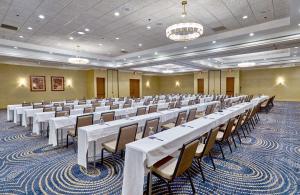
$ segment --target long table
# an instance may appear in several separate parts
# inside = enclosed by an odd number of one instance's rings
[[[160,123],[168,121],[177,117],[178,113],[182,111],[189,111],[190,109],[197,108],[197,111],[204,111],[208,105],[214,104],[218,104],[218,101],[214,101],[205,103],[192,105],[180,108],[176,108],[168,110],[160,111],[154,113],[142,115],[143,116],[137,116],[119,120],[108,122],[102,125],[98,124],[82,127],[78,129],[78,164],[86,168],[87,166],[87,156],[94,155],[100,153],[102,145],[102,143],[116,139],[118,132],[120,127],[136,123],[138,123],[140,129],[144,126],[146,121],[155,118],[160,118]],[[93,149],[96,148],[96,151]]]
[[[165,131],[155,134],[156,139],[145,138],[126,145],[126,150],[123,181],[122,194],[125,195],[130,195],[134,194],[136,195],[143,194],[144,177],[149,170],[148,167],[150,167],[157,162],[165,157],[174,153],[185,143],[194,139],[208,132],[212,129],[227,122],[231,118],[235,117],[249,109],[253,108],[259,102],[263,101],[267,97],[263,97],[255,100],[255,101],[243,103],[224,109],[223,112],[216,112],[199,119],[194,120],[192,121]]]

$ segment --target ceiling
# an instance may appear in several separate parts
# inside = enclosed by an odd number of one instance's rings
[[[239,68],[237,64],[247,61],[255,61],[255,67],[265,65],[292,64],[296,65],[298,61],[298,47],[300,39],[298,20],[300,22],[300,2],[296,0],[188,0],[187,17],[181,18],[181,5],[179,0],[71,0],[0,0],[0,23],[18,27],[18,31],[0,28],[0,62],[5,63],[43,66],[50,66],[81,69],[88,68],[115,68],[127,70],[170,74],[174,73],[227,68]],[[204,27],[204,35],[195,41],[176,43],[166,38],[165,30],[168,26],[183,21],[202,23]],[[90,64],[81,66],[75,66],[68,63],[68,57],[80,56],[90,59]],[[255,36],[248,36],[251,32]]]

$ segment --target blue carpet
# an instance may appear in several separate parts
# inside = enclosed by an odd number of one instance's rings
[[[226,160],[222,159],[218,149],[214,152],[216,171],[214,171],[208,158],[203,159],[203,170],[207,181],[203,182],[196,163],[192,169],[193,180],[198,194],[300,194],[300,103],[283,102],[277,103],[269,114],[260,114],[261,121],[246,139],[242,137],[243,145],[237,144],[238,148],[233,148],[233,154],[230,153],[228,146],[224,146]],[[117,159],[118,174],[114,174],[110,157],[106,157],[103,165],[97,164],[97,171],[87,173],[76,164],[76,156],[72,147],[54,150],[46,144],[48,139],[44,138],[31,136],[29,131],[21,127],[14,127],[13,123],[5,122],[6,112],[0,112],[0,194],[120,194],[122,185],[122,175],[123,159]],[[185,177],[181,177],[172,182],[172,191],[176,194],[192,194],[189,182]],[[165,184],[154,177],[153,194],[167,194],[167,188]]]

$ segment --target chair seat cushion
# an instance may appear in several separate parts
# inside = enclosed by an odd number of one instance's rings
[[[156,163],[151,167],[151,171],[161,176],[166,179],[171,180],[175,170],[178,159],[170,156],[167,157],[161,160]]]
[[[224,132],[220,131],[219,131],[217,135],[216,140],[220,141],[220,139],[221,141],[224,135]]]
[[[116,142],[118,141],[114,140],[113,141],[107,142],[102,144],[103,147],[110,152],[113,152],[111,153],[115,152],[116,146]]]
[[[164,129],[169,129],[175,127],[175,123],[169,123],[161,126],[163,130]]]
[[[76,136],[75,129],[74,127],[70,127],[72,128],[68,128],[67,133],[69,135],[75,137]]]
[[[202,154],[204,150],[205,144],[201,143],[199,143],[196,150],[195,156],[198,157]]]

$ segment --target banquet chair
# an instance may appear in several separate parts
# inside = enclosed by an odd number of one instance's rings
[[[155,105],[151,105],[153,106],[149,106],[148,113],[148,114],[152,113],[157,112],[157,107],[159,106]]]
[[[188,105],[194,105],[195,104],[194,100],[189,100],[188,103]]]
[[[101,164],[103,164],[103,160],[104,150],[112,154],[113,160],[114,166],[113,164],[114,172],[117,173],[117,171],[115,161],[115,156],[118,152],[122,152],[121,153],[125,150],[127,144],[135,141],[136,134],[138,126],[137,122],[136,124],[128,125],[129,126],[120,127],[118,135],[117,140],[110,141],[102,144],[101,157]]]
[[[227,143],[232,154],[232,150],[229,140],[230,135],[231,137],[231,132],[234,127],[235,118],[231,118],[227,123],[225,130],[226,131],[223,131],[219,130],[216,137],[216,142],[219,146],[223,157],[225,160],[225,156],[223,152],[222,145],[223,143]]]
[[[195,119],[196,114],[197,112],[197,108],[192,108],[194,109],[190,109],[189,112],[187,119],[187,122],[189,122]]]
[[[266,111],[264,112],[268,113],[270,109],[271,99],[270,97],[269,99],[268,99],[261,103],[260,108],[261,111]]]
[[[51,103],[51,101],[44,101],[43,100],[42,105],[50,105]]]
[[[96,102],[92,104],[92,106],[95,110],[96,108],[97,107],[101,107],[101,103],[100,102]]]
[[[241,145],[241,143],[242,143],[240,135],[238,131],[240,125],[242,120],[243,120],[243,117],[245,113],[243,113],[238,116],[237,117],[235,120],[234,124],[234,128],[232,130],[232,135],[236,135],[235,134],[237,135]]]
[[[177,101],[175,104],[175,108],[181,108],[182,105],[180,104],[182,104],[181,101]]]
[[[94,108],[92,107],[85,107],[83,111],[84,114],[89,113],[93,113],[94,112]]]
[[[186,118],[187,112],[188,111],[182,111],[178,113],[177,118],[175,123],[172,122],[170,123],[165,124],[161,126],[162,130],[165,130],[175,127],[184,123]]]
[[[211,150],[213,149],[216,139],[219,129],[219,127],[215,128],[210,131],[205,143],[201,143],[201,142],[198,144],[197,149],[195,155],[196,161],[197,159],[198,165],[204,182],[205,180],[205,178],[201,165],[202,158],[205,156],[209,156],[210,159],[212,163],[214,170],[216,169],[213,159],[212,155],[211,154]]]
[[[139,107],[141,108],[137,108],[136,116],[138,116],[146,114],[147,107]]]
[[[70,115],[70,112],[68,111],[56,111],[55,113],[55,117],[59,117],[68,116]]]
[[[209,114],[211,114],[213,110],[213,105],[208,105],[205,110],[204,112],[200,112],[195,115],[196,120],[197,119]]]
[[[32,106],[32,103],[30,102],[23,102],[22,105],[22,107],[28,106]]]
[[[86,100],[79,100],[78,103],[78,105],[82,105],[86,104]]]
[[[62,110],[65,111],[69,111],[70,113],[70,110],[74,107],[72,106],[63,106]]]
[[[43,112],[52,112],[56,110],[56,108],[54,107],[44,107],[43,110]]]
[[[138,133],[137,132],[136,139],[137,140],[150,136],[149,135],[151,130],[154,134],[157,132],[160,118],[154,118],[156,119],[151,119],[146,121],[145,126],[142,132]]]
[[[69,136],[73,139],[74,146],[74,150],[76,153],[76,141],[78,133],[78,128],[81,127],[92,125],[93,125],[93,121],[94,115],[92,114],[87,115],[77,116],[76,123],[75,127],[68,128],[67,131],[67,148],[69,144],[68,140]]]
[[[175,107],[175,102],[170,102],[168,106],[168,109],[174,109]]]
[[[43,108],[45,107],[41,104],[34,104],[33,107],[33,109]]]
[[[115,112],[113,111],[109,112],[107,112],[101,113],[101,117],[105,123],[106,122],[113,121],[115,118]]]
[[[246,135],[244,130],[243,125],[245,121],[246,116],[248,112],[248,110],[244,112],[245,113],[240,114],[239,118],[235,120],[234,126],[235,125],[237,129],[237,130],[241,129],[245,139],[246,137]]]
[[[131,104],[129,103],[124,103],[123,108],[127,108],[131,107]]]
[[[72,100],[66,100],[66,103],[74,103],[74,101]]]
[[[64,105],[64,103],[54,103],[53,106],[56,107],[63,107]]]
[[[110,110],[120,109],[119,108],[119,104],[113,104],[115,105],[110,105]]]
[[[199,140],[194,140],[190,142],[185,144],[184,143],[180,151],[180,153],[178,157],[174,157],[168,156],[157,162],[150,168],[151,173],[166,183],[168,188],[169,194],[172,194],[170,183],[177,177],[178,177],[186,173],[192,188],[193,194],[195,194],[195,190],[193,182],[191,176],[190,172],[190,168],[192,165],[194,156],[198,146]],[[149,186],[150,178],[148,173],[147,189],[149,189]]]

